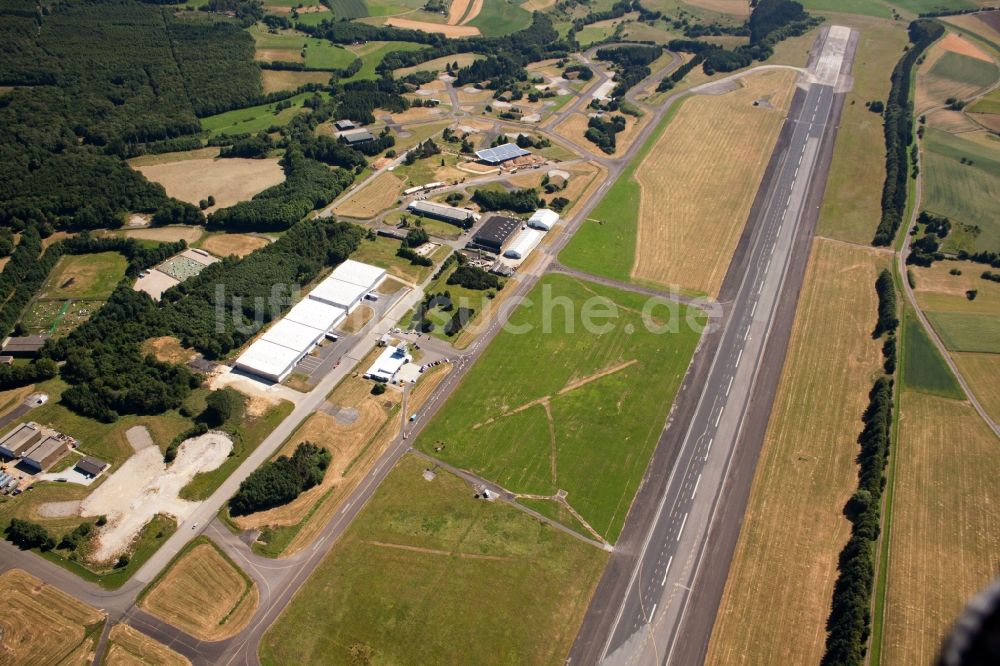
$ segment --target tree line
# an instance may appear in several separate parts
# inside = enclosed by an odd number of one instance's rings
[[[610,94],[615,98],[623,98],[630,89],[651,74],[649,65],[662,55],[664,49],[660,46],[633,45],[599,49],[596,53],[597,59],[614,63],[617,84]]]
[[[505,210],[520,213],[531,213],[545,204],[539,197],[537,189],[532,188],[509,191],[504,191],[477,189],[472,196],[472,201],[478,205],[482,211],[494,211]]]
[[[232,516],[246,515],[289,503],[306,490],[321,483],[331,459],[330,451],[305,440],[298,445],[291,457],[281,456],[274,460],[267,462],[250,474],[240,485],[236,493],[229,501],[229,510]]]
[[[626,121],[623,115],[615,115],[608,118],[597,116],[591,117],[588,121],[588,128],[584,134],[585,138],[595,144],[604,152],[612,155],[616,149],[616,135],[624,130],[626,126]]]

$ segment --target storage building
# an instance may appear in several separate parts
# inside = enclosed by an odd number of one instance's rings
[[[63,441],[50,435],[34,446],[24,454],[22,464],[35,473],[39,473],[45,471],[63,456],[68,450],[67,444]]]
[[[304,353],[266,340],[257,340],[249,346],[237,360],[235,366],[240,369],[276,382],[281,382],[289,375],[296,364],[304,355]]]
[[[537,229],[526,229],[519,234],[511,243],[504,253],[505,257],[513,259],[523,259],[538,245],[545,232]]]
[[[32,357],[36,356],[49,337],[46,335],[31,335],[20,337],[11,337],[7,338],[3,345],[2,350],[3,354],[16,357]]]
[[[289,310],[283,319],[305,325],[322,330],[325,334],[339,324],[346,317],[346,309],[323,302],[315,299],[305,298]]]
[[[327,331],[283,318],[267,329],[260,339],[287,347],[307,354],[324,336]]]
[[[340,137],[349,145],[356,145],[369,142],[374,141],[375,137],[368,130],[362,129],[354,129],[341,132]]]
[[[365,287],[334,278],[328,277],[309,293],[308,298],[332,305],[343,308],[349,313],[354,309],[369,289]]]
[[[25,423],[17,426],[0,440],[0,455],[8,459],[12,459],[17,457],[23,452],[27,450],[41,439],[41,432],[38,426],[34,423]]]
[[[109,466],[106,462],[90,456],[85,456],[76,464],[76,469],[87,476],[96,477],[104,471]]]
[[[549,209],[537,209],[529,219],[527,224],[530,227],[544,231],[550,231],[560,219],[558,213]]]
[[[378,285],[386,275],[385,269],[353,260],[347,259],[333,270],[330,277],[336,279],[361,286],[367,289],[372,289]]]
[[[520,228],[521,222],[514,218],[496,215],[488,219],[476,233],[470,246],[476,248],[480,248],[498,254],[502,254],[514,233]]]
[[[422,216],[436,219],[467,228],[474,222],[478,220],[478,216],[473,211],[427,201],[412,201],[407,207],[409,211]]]
[[[348,119],[343,119],[335,122],[334,124],[337,130],[347,130],[354,129],[356,126],[354,122]]]
[[[498,165],[510,160],[520,157],[526,156],[532,153],[519,147],[513,143],[507,143],[492,148],[476,151],[477,158],[491,165]]]

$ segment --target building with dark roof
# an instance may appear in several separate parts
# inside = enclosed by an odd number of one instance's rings
[[[481,249],[497,254],[501,254],[515,233],[521,227],[521,221],[515,218],[505,216],[495,215],[486,220],[486,221],[475,234],[469,247]]]
[[[2,350],[2,354],[18,357],[35,357],[48,339],[48,335],[32,335],[22,337],[9,337],[4,343]]]
[[[96,458],[89,456],[85,456],[76,464],[76,469],[87,476],[96,477],[106,469],[108,465],[108,463]]]
[[[68,445],[64,441],[53,436],[49,436],[30,449],[23,457],[22,464],[34,473],[39,473],[45,471],[61,458],[68,450]]]
[[[375,137],[368,130],[362,129],[357,129],[355,130],[349,130],[341,133],[340,136],[348,145],[355,145],[376,140]]]

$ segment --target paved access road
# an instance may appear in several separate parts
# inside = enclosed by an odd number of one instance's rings
[[[842,98],[834,93],[842,71],[849,71],[854,39],[850,30],[836,27],[824,31],[812,65],[803,79],[807,89],[797,92],[741,244],[745,257],[738,252],[726,282],[736,288],[691,418],[672,424],[682,431],[679,450],[662,492],[639,494],[625,529],[642,538],[622,541],[598,589],[570,658],[573,663],[641,664],[696,663],[704,656],[704,647],[689,648],[681,659],[674,651],[688,607],[711,606],[711,612],[699,614],[699,626],[685,629],[703,637],[702,646],[707,646],[719,597],[698,590],[705,550],[738,445],[745,444],[744,428],[747,424],[769,340],[783,296],[796,299],[802,271],[794,271],[792,280],[786,280],[793,261],[803,262],[802,239],[808,240],[816,216],[814,188],[825,183],[829,150],[836,127],[829,122]],[[729,569],[727,557],[709,575],[724,582]],[[758,401],[755,412],[766,423],[771,401]],[[752,478],[756,455],[740,473]],[[784,349],[777,359],[768,356],[766,363],[780,367]],[[737,532],[742,511],[734,512]],[[790,329],[790,315],[782,322]],[[754,429],[762,437],[763,427]]]

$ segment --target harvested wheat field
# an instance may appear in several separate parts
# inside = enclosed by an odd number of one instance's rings
[[[383,172],[377,176],[367,185],[359,190],[354,191],[348,198],[343,200],[335,206],[334,212],[339,215],[360,219],[367,219],[393,206],[398,199],[403,188],[403,180],[388,172]]]
[[[283,182],[285,177],[277,159],[257,159],[228,158],[224,159],[198,159],[135,167],[148,179],[163,185],[168,195],[196,205],[210,195],[215,197],[216,205],[206,209],[206,213],[246,200],[265,189]]]
[[[685,0],[685,3],[698,7],[712,11],[728,14],[741,17],[748,17],[750,13],[750,4],[749,0]]]
[[[269,244],[269,240],[265,237],[246,234],[223,234],[211,234],[200,243],[200,248],[220,257],[234,255],[238,257],[243,257]]]
[[[243,629],[250,621],[258,604],[258,589],[251,579],[222,553],[216,545],[206,537],[201,537],[174,562],[166,572],[141,599],[140,606],[164,621],[202,640],[216,641],[231,637]]]
[[[1000,14],[993,12],[983,12],[985,13],[960,15],[945,17],[939,19],[947,23],[952,24],[984,37],[986,39],[995,43],[1000,43],[1000,24],[995,20]]]
[[[197,353],[192,349],[185,349],[177,338],[170,336],[163,336],[161,337],[151,338],[143,342],[141,346],[141,350],[144,355],[151,355],[161,362],[175,364],[184,364],[191,360]]]
[[[126,624],[122,623],[114,626],[110,631],[107,651],[104,663],[107,666],[146,666],[152,664],[159,666],[190,666],[190,661],[186,658]]]
[[[388,116],[392,123],[403,125],[418,122],[428,121],[445,115],[445,109],[438,107],[410,107],[406,111],[399,113],[393,113]]]
[[[441,33],[450,38],[457,38],[477,36],[480,35],[479,29],[471,26],[439,24],[392,17],[386,20],[385,25],[406,29],[418,30],[423,32],[432,33]]]
[[[1000,478],[995,471],[1000,467],[1000,443],[968,403],[908,391],[902,394],[899,441],[893,452],[897,456],[885,609],[882,662],[888,666],[934,663],[941,641],[966,601],[995,577],[1000,543]]]
[[[706,664],[818,664],[822,656],[839,552],[849,537],[850,525],[841,511],[857,484],[857,439],[872,377],[881,365],[880,343],[870,338],[878,304],[873,286],[878,271],[890,261],[880,252],[819,238],[814,241],[788,351],[740,533],[710,643]]]
[[[989,416],[996,422],[1000,422],[1000,381],[996,381],[1000,374],[1000,354],[982,353],[952,353],[951,355],[971,390]]]
[[[466,25],[474,19],[479,16],[483,8],[484,0],[471,0],[468,10],[460,22],[461,25]]]
[[[309,83],[324,84],[330,83],[331,72],[314,71],[271,70],[266,68],[262,73],[262,78],[264,93],[268,94],[274,92],[295,90],[301,86]]]
[[[926,115],[927,126],[954,134],[977,131],[981,128],[967,115],[961,111],[955,111],[944,109],[940,109]]]
[[[170,226],[133,229],[122,232],[125,237],[132,238],[150,240],[161,242],[174,242],[183,240],[190,245],[199,239],[204,233],[204,227],[177,225]]]
[[[25,664],[89,663],[88,655],[93,647],[94,630],[104,618],[103,614],[20,569],[11,569],[0,575],[0,592],[4,600],[4,611],[0,616],[0,663]]]
[[[633,278],[700,291],[716,296],[743,229],[788,108],[794,88],[795,74],[787,71],[772,71],[743,78],[741,88],[719,96],[696,96],[686,100],[634,175],[641,188],[637,242],[632,274]],[[772,108],[753,106],[753,101],[767,98]]]
[[[914,111],[918,114],[928,109],[944,105],[949,98],[967,99],[995,81],[997,72],[991,58],[972,43],[952,32],[928,49],[926,58],[918,70],[914,98]]]

